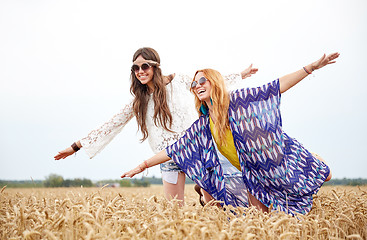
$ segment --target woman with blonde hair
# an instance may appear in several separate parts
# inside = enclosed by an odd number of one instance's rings
[[[285,92],[314,71],[334,62],[339,56],[339,52],[323,57],[293,73],[289,74],[262,86],[255,88],[238,89],[228,94],[222,77],[219,72],[211,69],[198,70],[190,87],[195,95],[195,106],[201,117],[192,124],[183,137],[173,144],[127,173],[125,173],[120,177],[131,177],[149,167],[173,159],[180,168],[197,184],[217,200],[221,201],[223,205],[243,206],[241,201],[237,201],[236,194],[229,190],[223,180],[223,169],[219,163],[215,149],[217,148],[234,166],[242,172],[242,177],[250,203],[266,213],[272,205],[272,209],[286,212],[292,214],[305,214],[309,212],[312,206],[312,195],[317,193],[324,182],[330,180],[331,174],[329,167],[323,161],[303,147],[297,140],[288,136],[282,129],[281,115],[279,107],[281,94]]]
[[[130,91],[134,97],[132,101],[124,107],[110,120],[98,128],[92,131],[85,137],[80,140],[75,142],[69,147],[55,155],[55,160],[63,159],[73,154],[81,148],[84,148],[89,157],[92,158],[105,148],[110,141],[121,132],[125,125],[135,116],[139,129],[143,136],[141,141],[148,140],[153,153],[157,153],[178,140],[197,117],[190,92],[190,88],[191,78],[186,75],[178,74],[173,74],[167,77],[163,76],[160,65],[160,58],[157,52],[153,48],[145,47],[137,50],[133,56],[133,63],[130,76],[131,82]],[[172,160],[161,164],[161,169],[165,195],[167,199],[175,198],[184,203],[184,195],[185,175],[182,171]],[[257,69],[251,66],[238,74],[232,74],[226,77],[227,84],[233,84],[246,78],[257,72]]]

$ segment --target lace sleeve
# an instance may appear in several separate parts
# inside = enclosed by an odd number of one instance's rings
[[[243,81],[241,75],[242,74],[231,74],[223,76],[227,86],[232,85],[238,84],[239,82]]]
[[[121,109],[119,113],[113,116],[112,119],[105,123],[99,128],[92,131],[85,137],[80,140],[81,144],[89,157],[92,158],[101,151],[112,141],[115,136],[119,134],[125,125],[132,119],[133,115],[132,102],[127,105],[122,109]]]
[[[175,80],[176,81],[180,82],[180,84],[183,84],[186,88],[186,90],[190,91],[191,87],[191,83],[193,79],[193,78],[187,75],[182,74],[178,74],[178,75]]]

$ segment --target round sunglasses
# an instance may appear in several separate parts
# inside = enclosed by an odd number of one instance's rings
[[[199,84],[202,85],[208,80],[204,77],[201,77],[198,81],[198,82],[194,80],[191,85],[191,87],[192,89],[196,87],[198,83]]]
[[[132,64],[131,70],[135,72],[138,72],[141,68],[143,71],[147,71],[150,67],[153,67],[148,63],[144,63],[140,66],[135,64],[133,66]]]

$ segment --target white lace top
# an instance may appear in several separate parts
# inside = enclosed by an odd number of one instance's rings
[[[198,117],[194,103],[194,97],[190,91],[190,85],[192,80],[189,76],[176,74],[174,78],[170,83],[166,85],[167,93],[167,103],[172,115],[172,125],[171,129],[173,133],[166,130],[161,126],[156,126],[153,119],[154,111],[154,103],[151,95],[148,102],[146,123],[148,132],[148,141],[153,152],[157,153],[164,149],[178,140],[183,135],[185,131]],[[120,133],[124,126],[132,119],[134,115],[131,102],[121,109],[119,113],[112,117],[112,119],[105,123],[100,127],[92,131],[85,137],[80,140],[81,144],[90,158],[92,158],[104,148],[116,135]],[[240,74],[232,74],[224,77],[228,86],[242,80]]]

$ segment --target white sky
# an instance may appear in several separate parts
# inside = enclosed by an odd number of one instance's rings
[[[93,159],[89,159],[83,150],[76,155],[60,161],[53,161],[54,155],[108,120],[130,99],[129,78],[132,56],[137,49],[144,46],[153,47],[160,54],[163,72],[167,74],[175,72],[192,75],[196,69],[210,67],[227,74],[245,69],[252,62],[260,71],[250,79],[252,85],[259,85],[299,69],[317,59],[324,53],[341,52],[338,62],[319,71],[282,95],[282,114],[284,130],[291,136],[296,138],[310,150],[319,153],[329,163],[335,178],[367,178],[367,162],[365,137],[367,133],[365,95],[367,70],[365,57],[367,53],[367,4],[366,0],[287,1],[179,1],[112,1],[90,0],[80,1],[0,0],[0,179],[16,180],[25,179],[42,179],[51,173],[59,174],[65,178],[118,179],[120,175],[152,155],[148,142],[140,144],[135,119],[130,122],[115,140]],[[149,175],[160,177],[159,166],[149,170]]]

